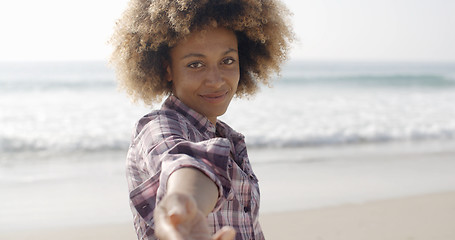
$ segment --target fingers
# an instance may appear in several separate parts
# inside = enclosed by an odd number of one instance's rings
[[[225,226],[214,234],[212,238],[214,240],[234,240],[236,232],[235,231],[232,227]]]
[[[187,208],[189,204],[188,202],[192,200],[187,197],[177,194],[173,194],[165,197],[161,201],[155,210],[154,214],[156,235],[161,239],[170,240],[183,240],[183,237],[178,230],[178,226],[188,218],[189,212]]]
[[[195,217],[197,213],[197,206],[194,199],[191,196],[175,193],[168,195],[162,199],[155,210],[154,214],[155,224],[155,233],[160,239],[167,240],[182,240],[185,238],[182,234],[182,227],[185,228],[188,223],[192,221]],[[184,232],[188,232],[186,229]]]
[[[180,220],[181,219],[177,219],[178,217],[174,215],[173,217],[168,216],[164,207],[157,207],[155,210],[154,216],[155,222],[155,232],[156,236],[160,239],[167,240],[183,240],[183,238],[180,234],[177,229],[177,225]]]
[[[160,207],[169,219],[169,221],[174,227],[181,223],[186,221],[186,220],[194,218],[197,211],[197,207],[195,201],[190,196],[176,193],[174,194],[168,195],[160,202]]]
[[[210,240],[234,240],[235,236],[235,230],[231,227],[224,227],[211,237],[206,217],[197,207],[195,200],[190,196],[176,193],[172,193],[163,198],[155,210],[154,216],[155,222],[155,233],[158,238],[162,240],[182,240],[187,239]]]

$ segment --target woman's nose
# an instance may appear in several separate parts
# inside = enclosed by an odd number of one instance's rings
[[[223,83],[222,75],[218,66],[212,66],[209,70],[206,76],[206,79],[205,84],[208,86],[217,88],[221,86]]]

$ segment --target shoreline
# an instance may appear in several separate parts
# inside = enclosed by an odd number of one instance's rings
[[[454,142],[421,142],[419,143],[404,143],[385,145],[369,145],[319,148],[267,149],[250,149],[249,155],[261,189],[261,213],[268,214],[324,208],[349,204],[360,204],[380,200],[447,192],[455,192],[455,157]],[[0,202],[0,232],[47,229],[62,229],[69,226],[94,226],[129,222],[131,218],[128,200],[128,194],[124,172],[124,151],[71,154],[46,158],[26,158],[16,161],[12,161],[0,167],[0,186],[3,198]]]
[[[266,239],[272,240],[279,239],[295,240],[301,239],[372,240],[413,239],[425,240],[444,239],[455,239],[455,192],[438,193],[375,201],[356,204],[345,204],[338,206],[287,212],[261,214],[260,219]],[[20,239],[51,240],[63,239],[70,240],[82,239],[87,240],[121,240],[133,240],[137,238],[134,232],[132,222],[105,224],[42,229],[19,231],[0,231],[0,239],[18,240]]]

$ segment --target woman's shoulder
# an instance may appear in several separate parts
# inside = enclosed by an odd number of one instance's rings
[[[187,126],[185,118],[180,115],[177,111],[170,109],[161,109],[159,110],[155,110],[145,115],[138,120],[136,124],[135,131],[136,135],[138,135],[145,131],[157,132],[161,133],[170,131],[178,134],[182,134],[187,131]]]

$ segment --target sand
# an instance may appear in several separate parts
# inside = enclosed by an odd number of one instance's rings
[[[455,143],[446,144],[422,142],[416,145],[400,144],[351,146],[332,148],[278,149],[262,149],[250,151],[256,174],[260,180],[261,192],[261,222],[267,239],[350,240],[455,240]],[[0,169],[1,180],[0,221],[0,240],[34,239],[51,240],[71,239],[98,240],[130,240],[137,239],[132,225],[131,214],[128,204],[128,195],[124,173],[124,152],[112,152],[80,155],[56,157],[30,164],[25,161],[16,161]]]
[[[451,240],[455,239],[455,192],[421,196],[370,202],[362,204],[348,205],[311,210],[300,212],[271,214],[263,217],[261,222],[267,239],[275,239],[300,240],[304,239],[313,240]]]
[[[447,192],[417,196],[329,207],[299,211],[275,213],[269,213],[261,215],[262,226],[267,239],[271,240],[284,239],[291,240],[295,239],[304,240],[386,240],[455,240],[455,192]],[[44,240],[63,239],[74,240],[79,239],[92,240],[131,240],[136,239],[132,224],[126,223],[101,225],[66,227],[66,228],[34,230],[12,232],[4,231],[0,233],[0,239],[11,240],[25,239]]]

